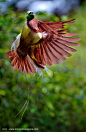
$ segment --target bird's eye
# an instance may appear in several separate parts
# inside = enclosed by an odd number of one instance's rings
[[[30,12],[29,15],[33,15],[33,12]]]

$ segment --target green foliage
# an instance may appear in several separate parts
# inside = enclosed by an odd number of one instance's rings
[[[11,45],[15,38],[22,30],[22,26],[24,22],[25,18],[25,16],[24,18],[25,12],[15,12],[11,10],[6,14],[0,17],[0,97],[1,101],[0,110],[0,118],[1,116],[0,124],[1,128],[38,128],[38,132],[85,132],[86,130],[86,74],[86,63],[85,54],[86,41],[85,37],[86,27],[86,16],[85,11],[86,13],[86,8],[83,6],[77,10],[72,14],[68,17],[62,17],[63,20],[68,20],[74,18],[76,18],[76,23],[70,24],[70,26],[67,25],[66,28],[69,28],[69,32],[74,32],[79,33],[77,37],[81,37],[82,38],[81,42],[80,40],[81,46],[76,48],[78,50],[76,53],[72,53],[73,56],[69,58],[64,62],[62,62],[58,65],[54,65],[50,67],[47,67],[53,72],[50,72],[50,77],[44,70],[43,73],[43,77],[39,77],[37,73],[34,77],[34,75],[29,75],[29,74],[25,76],[23,73],[19,73],[18,71],[14,71],[10,64],[10,62],[5,52],[10,50]],[[50,21],[56,21],[60,20],[54,15],[52,14],[50,15],[45,14],[47,13],[40,14],[40,13],[36,15],[37,19],[45,20]],[[15,116],[21,109],[25,103],[27,99],[29,93],[29,103],[21,121],[21,119],[22,111],[16,118]],[[22,132],[22,130],[17,130],[17,132]]]

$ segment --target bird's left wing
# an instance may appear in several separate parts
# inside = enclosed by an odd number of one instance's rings
[[[74,33],[64,33],[68,30],[64,30],[64,24],[67,23],[73,23],[75,19],[73,19],[68,21],[62,22],[63,21],[57,22],[52,22],[42,21],[38,21],[38,25],[39,31],[44,33],[44,35],[42,39],[37,43],[33,45],[30,45],[28,54],[31,58],[37,67],[41,68],[42,70],[43,68],[43,66],[47,65],[58,64],[59,64],[61,60],[62,61],[66,60],[65,56],[66,57],[70,57],[72,55],[67,51],[73,52],[77,51],[77,50],[70,47],[68,46],[77,46],[81,45],[77,43],[73,43],[71,42],[78,41],[81,39],[79,38],[73,38],[70,36],[75,36],[78,34]]]

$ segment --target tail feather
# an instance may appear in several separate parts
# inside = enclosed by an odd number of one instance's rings
[[[12,60],[11,65],[12,67],[13,65],[14,70],[20,69],[19,70],[19,72],[24,72],[22,73],[27,74],[30,73],[28,74],[36,73],[36,71],[31,60],[26,56],[27,57],[22,57],[21,55],[21,57],[17,55],[14,51],[13,49],[12,51],[8,51],[7,54],[9,55],[9,59]]]

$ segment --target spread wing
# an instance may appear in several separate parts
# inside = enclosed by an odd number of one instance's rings
[[[33,45],[30,45],[29,49],[28,54],[31,58],[36,66],[42,69],[43,69],[43,66],[47,65],[58,64],[59,64],[61,60],[62,61],[66,60],[65,56],[66,57],[70,57],[72,55],[68,52],[73,52],[77,51],[77,50],[70,47],[71,46],[79,46],[79,44],[77,43],[73,43],[74,41],[78,41],[81,39],[79,38],[73,38],[70,36],[75,36],[78,34],[74,33],[65,33],[67,30],[64,29],[64,24],[67,23],[72,23],[76,22],[74,20],[76,19],[73,19],[68,21],[62,22],[63,21],[57,22],[52,22],[42,21],[38,21],[38,27],[40,32],[44,32],[44,37],[37,43]]]

